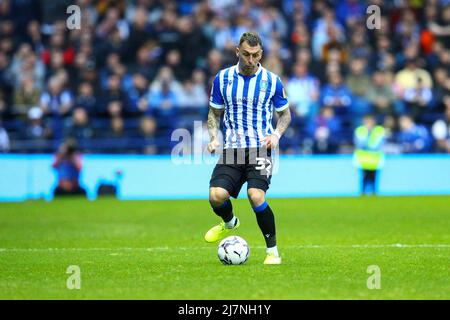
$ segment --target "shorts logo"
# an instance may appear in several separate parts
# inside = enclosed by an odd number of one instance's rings
[[[258,170],[265,170],[266,172],[266,176],[269,177],[270,175],[270,170],[272,166],[272,164],[270,160],[262,157],[257,157],[256,159],[258,166],[254,168]],[[267,167],[266,165],[267,163]]]
[[[261,80],[260,83],[260,90],[262,91],[266,91],[268,87],[268,81],[266,80]]]

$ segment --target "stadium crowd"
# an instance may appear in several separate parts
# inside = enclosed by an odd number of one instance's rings
[[[192,131],[195,119],[205,121],[212,79],[219,70],[236,63],[235,47],[241,34],[252,29],[262,36],[264,50],[263,66],[282,76],[293,114],[293,122],[281,141],[281,153],[350,153],[353,149],[353,132],[365,114],[372,113],[386,130],[386,153],[450,152],[450,0],[395,0],[391,1],[325,0],[182,0],[178,1],[138,0],[76,0],[2,0],[0,4],[0,152],[54,152],[65,138],[75,138],[82,152],[133,153],[169,153],[176,141],[171,141],[171,134],[175,128],[187,128]],[[66,8],[75,2],[81,9],[81,29],[68,30]],[[378,5],[381,13],[379,29],[371,29],[367,23],[367,5]]]

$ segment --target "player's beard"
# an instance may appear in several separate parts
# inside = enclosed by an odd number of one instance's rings
[[[256,72],[256,65],[253,65],[243,64],[242,68],[242,72],[243,70],[245,74],[252,74]]]

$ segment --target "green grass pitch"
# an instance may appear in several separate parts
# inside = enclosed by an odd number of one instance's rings
[[[427,196],[423,197],[392,197],[273,199],[268,200],[276,216],[278,244],[284,263],[278,266],[264,266],[264,241],[257,226],[256,219],[246,200],[233,201],[235,212],[241,220],[241,227],[235,232],[249,242],[251,256],[244,266],[225,266],[220,263],[216,253],[217,245],[204,243],[203,234],[219,220],[210,209],[208,201],[118,201],[114,199],[102,199],[92,202],[82,199],[62,199],[51,202],[33,201],[22,203],[0,203],[0,299],[450,299],[450,197]],[[66,287],[69,265],[80,266],[81,289],[70,290]],[[373,274],[366,272],[369,265],[379,266],[381,274],[381,288],[369,290],[366,280]]]

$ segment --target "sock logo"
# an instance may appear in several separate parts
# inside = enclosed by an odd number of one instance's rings
[[[269,238],[270,236],[270,234],[265,234],[266,238]]]

